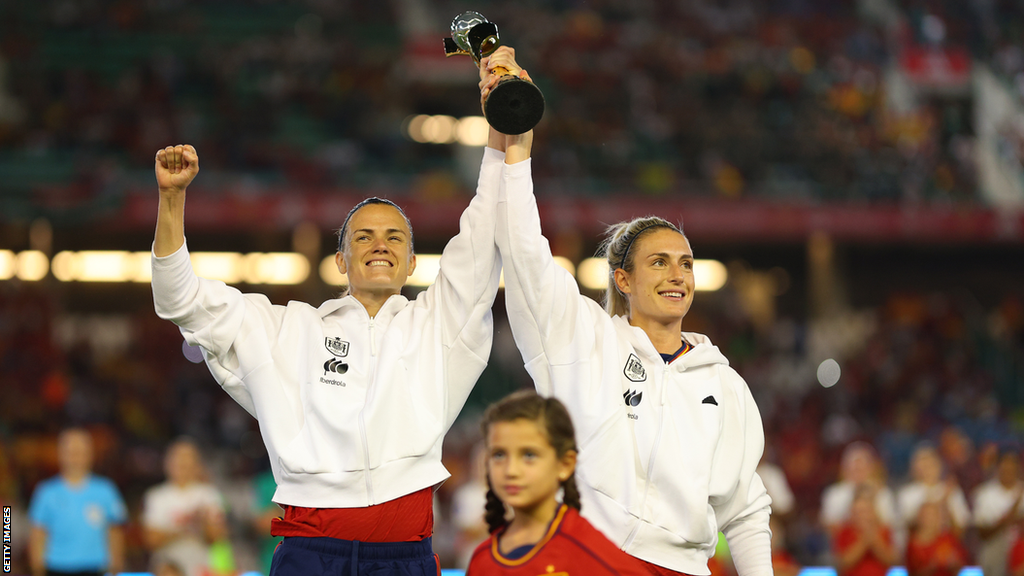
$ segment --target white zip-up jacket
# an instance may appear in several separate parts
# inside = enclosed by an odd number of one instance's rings
[[[769,521],[770,499],[755,470],[763,451],[764,439],[761,418],[746,384],[707,337],[690,332],[681,335],[694,348],[667,365],[642,329],[632,326],[622,316],[610,317],[599,303],[581,294],[574,277],[555,264],[541,229],[528,161],[505,167],[499,195],[497,240],[504,266],[506,303],[513,335],[539,393],[557,397],[567,405],[574,422],[579,450],[577,473],[583,515],[627,553],[654,564],[693,575],[709,575],[707,560],[713,555],[721,529],[726,536],[740,576],[772,575]]]
[[[158,315],[177,324],[188,343],[202,347],[208,367],[219,384],[258,421],[278,486],[273,500],[280,504],[318,508],[363,507],[389,501],[443,481],[450,475],[441,463],[442,441],[486,364],[494,335],[491,309],[498,287],[501,266],[494,240],[494,210],[503,154],[488,149],[482,163],[477,193],[460,219],[460,231],[444,248],[437,280],[412,302],[399,294],[389,298],[373,319],[353,296],[326,301],[318,308],[299,302],[273,306],[263,294],[245,294],[220,282],[196,277],[185,246],[170,256],[152,259],[154,300]]]

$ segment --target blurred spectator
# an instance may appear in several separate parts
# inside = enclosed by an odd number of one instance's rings
[[[1024,576],[1024,538],[1019,530],[1010,554],[1008,561],[1008,572],[1010,576]]]
[[[252,522],[255,531],[259,539],[259,553],[263,574],[269,574],[274,550],[282,538],[269,535],[272,520],[283,516],[283,509],[272,501],[277,486],[271,469],[267,469],[258,474],[253,480],[254,495],[256,515]]]
[[[466,569],[476,546],[488,537],[488,531],[484,516],[487,490],[486,475],[486,454],[483,444],[478,444],[472,451],[469,479],[457,488],[452,497],[450,517],[456,531],[455,551],[457,568]]]
[[[836,532],[850,517],[856,492],[860,487],[867,493],[866,486],[874,489],[869,491],[874,499],[874,507],[878,521],[888,527],[892,527],[895,520],[895,500],[891,491],[885,484],[884,471],[873,447],[869,443],[857,441],[850,444],[843,451],[840,467],[840,481],[827,487],[823,493],[820,516],[822,524],[831,532]]]
[[[849,513],[849,519],[839,527],[835,534],[833,547],[839,576],[885,576],[890,568],[897,560],[898,556],[894,547],[891,529],[880,518],[876,510],[877,495],[878,487],[868,484],[856,485]]]
[[[793,512],[795,499],[784,471],[778,466],[767,459],[771,447],[766,447],[764,454],[756,469],[757,473],[763,482],[768,493],[772,500],[771,507],[771,513],[774,518],[786,517]]]
[[[36,488],[31,501],[29,513],[32,525],[30,540],[31,569],[34,576],[58,576],[62,574],[101,574],[108,572],[117,573],[123,569],[125,556],[123,525],[127,519],[126,508],[117,487],[107,478],[92,475],[93,449],[91,437],[86,430],[74,428],[63,431],[58,438],[59,475],[43,482]]]
[[[913,454],[910,467],[912,482],[901,488],[898,493],[898,501],[900,516],[903,523],[908,526],[914,523],[920,508],[925,502],[937,502],[944,510],[943,518],[947,520],[954,534],[961,535],[970,522],[970,512],[963,492],[952,475],[944,475],[942,462],[936,449],[930,444],[920,445]]]
[[[206,482],[199,448],[190,440],[182,439],[171,444],[166,453],[165,466],[167,481],[148,490],[144,497],[143,521],[147,545],[153,552],[151,565],[154,572],[161,570],[168,563],[176,564],[188,576],[205,576],[211,572],[211,545],[226,541],[227,531],[222,496],[214,486]]]
[[[1018,525],[1023,517],[1022,496],[1024,492],[1024,483],[1020,478],[1020,457],[1015,451],[1005,451],[1000,454],[996,476],[979,486],[974,496],[974,519],[981,543],[977,556],[978,562],[986,576],[1006,576],[1008,560],[1012,546],[1018,535]]]
[[[781,521],[777,518],[773,514],[770,519],[770,528],[772,532],[772,566],[775,576],[796,576],[801,572],[802,568],[795,558],[787,549],[787,540],[785,534],[785,530]]]
[[[772,500],[771,506],[770,527],[772,534],[772,562],[774,571],[777,576],[796,576],[800,570],[800,565],[787,549],[786,526],[786,519],[790,518],[794,511],[795,499],[783,469],[768,460],[769,454],[772,450],[770,446],[766,446],[763,456],[756,470]]]
[[[968,561],[967,553],[951,524],[947,507],[944,502],[928,500],[919,505],[913,519],[910,523],[910,536],[906,556],[906,566],[909,576],[957,576],[960,570]]]

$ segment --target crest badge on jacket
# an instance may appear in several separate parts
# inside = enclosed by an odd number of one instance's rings
[[[624,367],[624,374],[631,382],[642,382],[646,380],[646,372],[641,361],[636,355],[631,353]]]
[[[340,357],[344,357],[348,355],[349,347],[349,342],[344,341],[337,337],[325,337],[325,345],[328,351],[335,356]]]

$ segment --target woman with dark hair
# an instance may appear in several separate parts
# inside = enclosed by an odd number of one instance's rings
[[[694,298],[693,250],[679,227],[660,217],[639,218],[612,226],[601,251],[609,266],[605,307],[582,295],[574,277],[556,264],[542,233],[532,184],[529,160],[505,168],[499,192],[497,240],[504,266],[508,314],[514,337],[539,393],[564,401],[575,423],[580,452],[577,471],[584,516],[624,551],[644,561],[652,574],[708,574],[708,560],[714,553],[720,529],[725,533],[739,576],[771,576],[770,498],[755,471],[763,451],[764,437],[760,415],[746,384],[706,336],[682,331],[681,324]],[[512,51],[503,47],[482,64],[482,73],[497,66],[519,73]],[[481,88],[485,93],[494,81],[482,75]]]
[[[487,478],[488,488],[485,518],[492,536],[475,549],[466,576],[509,575],[533,576],[545,573],[584,573],[590,576],[641,576],[647,572],[638,561],[621,551],[579,514],[581,506],[574,475],[577,453],[573,424],[565,406],[556,398],[544,398],[532,391],[520,391],[512,394],[488,407],[481,425],[486,444]],[[512,520],[506,518],[511,510]]]
[[[198,173],[198,155],[192,146],[176,146],[157,151],[155,168],[159,189],[159,209],[152,259],[154,300],[158,315],[177,324],[188,343],[202,348],[207,364],[219,384],[259,422],[277,486],[273,500],[284,508],[284,517],[271,523],[271,535],[285,537],[273,556],[270,572],[273,576],[364,573],[390,569],[411,575],[436,575],[439,567],[431,546],[433,489],[450,475],[441,462],[442,438],[457,416],[486,363],[492,343],[492,309],[501,270],[494,242],[494,207],[505,144],[503,140],[485,151],[477,193],[461,217],[459,233],[445,247],[436,282],[410,302],[400,291],[416,266],[411,225],[400,208],[389,200],[368,199],[352,209],[340,230],[336,263],[348,280],[348,294],[315,307],[297,301],[275,306],[262,294],[245,294],[220,282],[202,279],[193,272],[184,238],[185,190]]]

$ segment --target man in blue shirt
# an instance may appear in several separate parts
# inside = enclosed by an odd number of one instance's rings
[[[33,576],[100,575],[108,571],[115,574],[123,569],[124,561],[124,536],[121,526],[126,520],[126,508],[117,488],[109,479],[92,475],[92,441],[87,431],[80,429],[67,429],[58,437],[58,454],[60,474],[39,484],[32,497],[29,512],[32,528],[30,534],[30,560]]]

